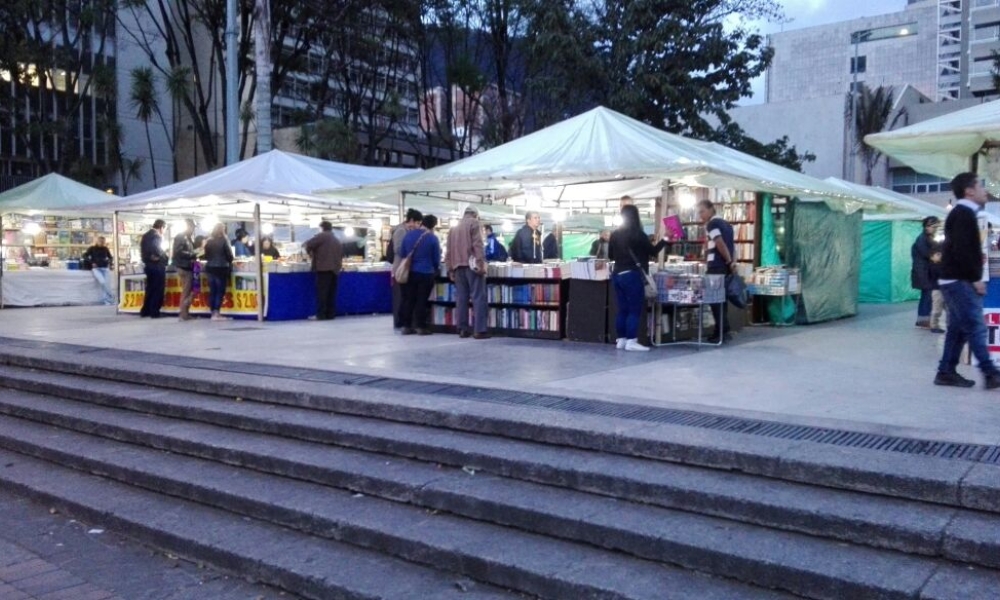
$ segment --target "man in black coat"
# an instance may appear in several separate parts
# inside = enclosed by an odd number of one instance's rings
[[[157,219],[149,231],[142,236],[141,243],[141,257],[144,264],[144,270],[146,277],[146,285],[143,304],[140,313],[141,317],[160,318],[164,299],[166,270],[168,257],[162,246],[162,235],[166,224],[163,219]]]
[[[938,218],[933,216],[923,219],[923,231],[911,247],[911,258],[912,262],[911,275],[911,286],[921,292],[916,323],[917,327],[926,328],[930,327],[932,307],[932,292],[939,288],[934,274],[937,266],[932,264],[934,255],[937,251],[937,245],[934,239],[940,223]]]
[[[934,382],[938,386],[972,387],[976,383],[957,374],[957,367],[963,347],[967,342],[983,373],[987,390],[1000,388],[1000,373],[991,358],[987,343],[987,331],[983,310],[983,297],[987,291],[984,276],[985,263],[977,214],[987,201],[987,194],[978,176],[973,173],[962,173],[953,179],[951,185],[957,202],[946,219],[939,283],[948,311],[948,325],[942,356]]]
[[[540,213],[531,210],[525,214],[525,224],[515,235],[509,247],[509,253],[512,260],[520,263],[531,264],[543,262],[543,252],[540,228],[541,222]]]

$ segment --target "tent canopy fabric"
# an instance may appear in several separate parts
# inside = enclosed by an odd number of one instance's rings
[[[947,215],[947,211],[944,207],[895,192],[881,187],[856,184],[833,177],[828,177],[825,181],[831,184],[881,201],[881,204],[865,209],[864,220],[918,220],[930,216],[934,216],[944,219]]]
[[[106,204],[120,197],[80,183],[58,174],[53,173],[44,176],[0,194],[0,213],[25,213],[35,211],[59,211],[63,214],[89,210],[90,207]]]
[[[480,154],[384,183],[355,190],[318,190],[320,194],[336,198],[350,198],[388,202],[401,192],[447,194],[450,200],[501,202],[520,196],[532,196],[536,207],[543,209],[566,208],[572,210],[583,201],[613,198],[626,194],[636,196],[658,194],[664,185],[715,187],[764,192],[833,202],[839,211],[852,212],[876,201],[802,174],[713,143],[697,141],[665,132],[603,107],[600,107]]]
[[[383,168],[343,164],[289,153],[279,150],[268,152],[187,180],[146,192],[131,195],[114,204],[108,204],[103,208],[125,212],[194,213],[206,209],[233,216],[252,214],[252,208],[246,203],[260,203],[262,214],[270,216],[287,215],[291,213],[320,213],[341,210],[374,210],[395,211],[395,205],[379,206],[368,203],[340,203],[316,196],[313,190],[357,186],[381,182],[412,173],[412,169]]]
[[[970,158],[982,149],[985,144],[1000,142],[1000,101],[992,101],[892,131],[867,135],[864,142],[919,172],[949,178],[970,169]]]

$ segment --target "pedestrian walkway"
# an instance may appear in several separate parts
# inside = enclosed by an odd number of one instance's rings
[[[767,327],[745,329],[732,345],[699,351],[686,347],[663,347],[648,353],[623,353],[608,345],[501,338],[480,341],[439,334],[425,337],[393,335],[390,316],[345,318],[326,323],[235,321],[217,324],[203,320],[180,323],[173,319],[151,320],[117,314],[105,307],[0,310],[0,336],[198,358],[330,370],[427,382],[452,383],[617,401],[915,438],[994,445],[1000,443],[1000,393],[932,386],[941,337],[912,326],[913,305],[861,306],[859,317],[818,325],[778,329]],[[971,377],[972,367],[961,368]]]
[[[0,600],[120,600],[120,597],[99,588],[68,572],[15,544],[0,539]]]

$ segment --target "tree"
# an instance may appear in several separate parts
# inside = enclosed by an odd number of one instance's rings
[[[328,118],[301,126],[299,135],[296,140],[297,145],[304,154],[318,158],[351,164],[356,164],[360,162],[357,139],[354,133],[342,120]]]
[[[906,113],[905,108],[896,109],[893,87],[880,86],[873,90],[862,83],[857,91],[854,137],[852,147],[860,156],[865,169],[865,185],[873,185],[872,173],[883,153],[874,147],[864,143],[864,138],[868,135],[878,133],[893,128]],[[855,103],[850,94],[848,94],[845,114],[847,126],[850,126]]]
[[[154,116],[159,116],[162,123],[166,126],[160,110],[157,96],[155,76],[151,68],[147,67],[137,67],[131,71],[130,104],[136,112],[136,117],[144,123],[149,154],[153,187],[158,187],[155,156],[154,156],[150,124]],[[171,149],[173,144],[171,139]]]
[[[77,170],[87,175],[87,181],[107,186],[107,142],[93,126],[94,114],[90,109],[95,103],[98,114],[103,113],[108,95],[96,92],[94,82],[100,72],[108,68],[107,48],[114,35],[114,0],[75,1],[71,0],[5,0],[0,6],[0,69],[11,75],[11,84],[0,85],[0,128],[14,132],[18,154],[29,157],[34,175],[53,171],[68,172]]]
[[[607,0],[596,4],[591,19],[598,34],[597,46],[603,65],[604,85],[602,103],[637,119],[672,132],[703,138],[713,136],[713,129],[706,117],[712,114],[720,118],[742,98],[751,95],[751,81],[766,70],[774,51],[766,46],[763,36],[742,26],[727,27],[733,16],[745,21],[781,16],[780,6],[772,0]]]

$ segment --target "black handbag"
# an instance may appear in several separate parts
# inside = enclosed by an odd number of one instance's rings
[[[736,274],[731,274],[726,276],[725,284],[727,300],[738,308],[742,309],[747,307],[748,303],[748,293],[746,283],[740,275]]]

